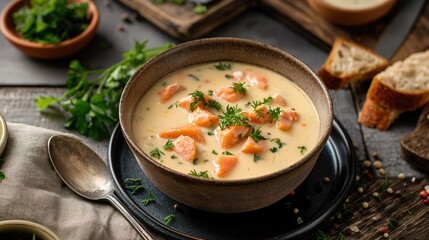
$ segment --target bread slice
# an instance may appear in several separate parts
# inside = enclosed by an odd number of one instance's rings
[[[354,81],[371,79],[374,75],[383,70],[389,65],[389,61],[368,49],[354,42],[341,38],[337,38],[334,43],[330,53],[325,63],[318,72],[318,75],[329,89],[338,89],[346,86]]]
[[[367,94],[367,98],[362,110],[359,115],[358,122],[369,127],[376,127],[381,130],[386,130],[399,114],[409,111],[414,111],[429,102],[429,50],[417,53],[411,55],[403,61],[399,61],[378,74],[374,77]]]

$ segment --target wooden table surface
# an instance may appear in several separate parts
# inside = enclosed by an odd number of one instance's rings
[[[342,215],[337,215],[319,229],[337,239],[343,234],[347,239],[378,239],[383,237],[379,229],[388,224],[388,219],[397,223],[396,227],[389,232],[391,239],[429,239],[429,206],[424,205],[419,198],[419,190],[427,184],[428,175],[413,169],[400,157],[400,140],[404,134],[414,129],[418,116],[418,112],[404,114],[385,132],[362,127],[357,122],[357,115],[362,104],[368,84],[361,85],[331,92],[336,117],[347,130],[355,146],[355,151],[358,161],[358,174],[360,178],[350,195],[342,210]],[[32,103],[40,95],[50,95],[59,96],[64,92],[64,88],[69,59],[58,61],[44,61],[28,58],[12,46],[1,35],[0,40],[0,111],[9,122],[17,122],[67,132],[62,126],[65,118],[62,114],[40,114]],[[134,40],[148,39],[150,46],[162,45],[166,42],[178,42],[147,21],[136,16],[134,12],[116,1],[96,0],[101,13],[101,21],[97,36],[85,50],[72,58],[80,59],[87,68],[106,67],[119,60],[122,54],[133,46]],[[238,37],[256,40],[278,47],[295,55],[314,70],[319,69],[329,53],[315,45],[313,41],[301,36],[291,26],[280,23],[258,7],[256,7],[241,14],[209,33],[206,37],[223,36]],[[429,15],[429,4],[427,4],[410,36],[406,40],[406,46],[410,48],[410,41],[418,41],[420,46],[429,47]],[[107,156],[107,140],[98,142],[82,137],[82,139],[97,151],[100,156]],[[380,160],[386,172],[386,178],[377,173],[372,167],[366,169],[363,165],[364,160]],[[122,19],[123,13],[131,16],[131,23],[125,23]],[[374,191],[382,191],[383,199],[371,196]],[[386,193],[386,184],[396,192],[392,194]],[[398,179],[398,173],[403,173],[408,177],[404,180]],[[106,51],[99,47],[107,43],[111,46]],[[8,1],[0,1],[0,9],[4,8]],[[309,239],[321,236],[320,232],[312,234]],[[366,209],[362,207],[362,202],[368,202],[370,206]],[[357,191],[359,186],[365,190],[362,194]],[[372,174],[373,178],[367,174]]]

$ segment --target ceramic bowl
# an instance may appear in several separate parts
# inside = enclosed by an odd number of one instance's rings
[[[280,200],[294,190],[309,174],[328,138],[332,126],[333,114],[329,93],[319,78],[305,65],[296,58],[281,50],[267,45],[249,40],[230,38],[210,38],[192,41],[178,45],[154,58],[141,67],[129,81],[126,86],[121,97],[119,110],[120,118],[120,125],[127,143],[135,155],[139,165],[145,174],[160,190],[173,199],[186,205],[202,210],[225,213],[234,213],[250,211],[270,205]],[[305,91],[313,103],[320,118],[321,129],[316,146],[303,158],[289,167],[264,176],[240,180],[222,180],[197,178],[170,169],[153,159],[139,148],[133,137],[131,126],[132,118],[135,107],[140,99],[155,82],[167,75],[179,69],[198,64],[220,61],[232,61],[252,64],[272,70],[290,79]]]
[[[0,156],[1,156],[5,148],[7,143],[8,133],[7,125],[5,120],[2,114],[0,112]]]
[[[35,239],[52,240],[59,240],[59,237],[49,229],[37,223],[23,220],[7,220],[3,221],[0,221],[0,239],[11,239],[5,236],[11,237],[14,239],[26,239],[28,238],[22,238],[22,235],[11,235],[12,233],[17,234],[26,234],[30,237],[29,239],[33,239],[32,236],[34,234],[38,237]],[[5,237],[6,238],[2,238],[2,236]],[[16,237],[19,236],[20,238]]]
[[[77,52],[87,45],[94,36],[95,36],[99,21],[99,12],[95,4],[90,0],[78,0],[78,2],[83,2],[87,1],[89,4],[88,11],[88,15],[90,18],[90,22],[87,28],[81,33],[73,38],[64,41],[58,44],[42,44],[28,41],[19,37],[19,36],[15,31],[15,27],[13,19],[13,13],[19,10],[27,0],[12,0],[3,10],[0,19],[0,30],[8,41],[25,54],[31,57],[42,59],[55,59],[67,57]]]
[[[392,8],[395,4],[397,0],[378,0],[379,3],[371,5],[367,7],[343,7],[330,3],[325,0],[308,0],[309,6],[320,14],[320,16],[333,23],[346,26],[353,26],[364,25],[372,22],[377,20],[387,14]]]

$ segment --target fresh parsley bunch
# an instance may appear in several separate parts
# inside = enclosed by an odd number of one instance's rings
[[[31,7],[25,5],[14,14],[14,21],[16,26],[16,30],[21,36],[23,38],[30,41],[45,44],[49,43],[56,44],[76,36],[86,29],[88,25],[87,13],[88,3],[68,3],[68,0],[31,0],[30,3]]]
[[[67,90],[61,97],[45,96],[41,96],[34,101],[40,111],[57,104],[66,112],[70,114],[70,116],[65,124],[65,128],[78,130],[80,134],[85,135],[97,140],[110,136],[110,127],[114,126],[118,121],[118,109],[120,97],[123,89],[128,80],[142,64],[162,52],[170,48],[173,44],[169,43],[159,47],[146,48],[147,41],[136,42],[134,48],[123,55],[123,60],[106,69],[94,70],[87,70],[76,60],[71,62],[67,78]]]

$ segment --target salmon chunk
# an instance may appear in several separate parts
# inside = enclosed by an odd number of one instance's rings
[[[261,140],[257,142],[255,142],[253,138],[250,136],[249,136],[243,146],[241,150],[241,152],[248,153],[262,153],[268,150],[268,144],[266,140]]]
[[[237,157],[233,155],[222,155],[213,160],[213,164],[215,168],[215,172],[216,176],[221,177],[223,177],[227,175],[234,167],[237,163]]]
[[[161,89],[158,93],[160,100],[161,103],[165,103],[167,101],[172,97],[178,92],[183,89],[185,88],[181,86],[181,85],[177,83],[173,83]]]
[[[287,110],[283,110],[280,114],[279,120],[276,124],[277,128],[283,131],[287,131],[288,130],[292,127],[293,123],[297,121],[299,118],[299,116],[297,112],[293,109],[289,109]]]
[[[228,102],[234,102],[244,97],[244,94],[235,92],[232,88],[228,87],[223,87],[221,88],[220,88],[215,91],[215,95],[222,99],[226,100]]]
[[[245,74],[244,72],[239,70],[240,71],[234,71],[232,74],[234,82],[235,81],[241,82],[245,81]]]
[[[196,159],[197,149],[197,147],[194,139],[190,137],[181,135],[173,142],[173,148],[176,153],[184,160],[191,163]]]
[[[189,113],[189,118],[190,122],[191,122],[198,126],[205,127],[210,127],[215,126],[218,122],[218,116],[210,111],[206,109],[199,107],[197,107],[194,111]]]
[[[274,94],[272,98],[272,102],[276,103],[276,104],[284,107],[285,105],[286,107],[286,103],[285,99],[279,94],[278,93]]]
[[[245,139],[246,136],[249,130],[250,129],[246,126],[231,126],[228,128],[226,128],[222,130],[219,128],[216,129],[215,133],[217,140],[223,149],[228,149]]]
[[[251,86],[254,86],[264,90],[265,89],[268,87],[267,81],[266,77],[263,76],[257,73],[251,72],[249,72],[246,76],[246,78],[249,82]]]
[[[260,113],[258,117],[258,115],[256,111],[251,111],[253,112],[248,113],[248,116],[249,122],[253,123],[257,123],[260,124],[270,122],[270,119],[267,107],[265,105],[261,105],[255,108]]]
[[[204,143],[205,142],[202,133],[198,127],[193,124],[187,124],[181,126],[172,128],[170,129],[164,130],[159,133],[159,137],[164,138],[177,138],[182,135],[187,136],[191,138],[200,143]]]

